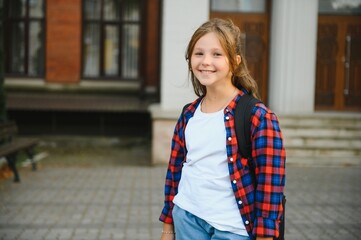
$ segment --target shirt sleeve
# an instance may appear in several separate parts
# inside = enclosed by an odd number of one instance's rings
[[[173,224],[172,212],[174,204],[173,205],[173,200],[178,191],[178,186],[181,176],[182,164],[184,160],[185,156],[184,138],[183,121],[182,115],[178,120],[176,125],[171,143],[171,152],[166,175],[164,191],[165,198],[164,201],[164,206],[160,216],[159,220],[163,222]]]
[[[252,143],[252,156],[255,161],[256,166],[255,167],[257,185],[255,193],[255,218],[254,222],[253,235],[265,237],[278,237],[279,233],[279,222],[282,215],[282,200],[285,183],[285,152],[282,134],[277,116],[265,107],[259,107],[255,106],[255,113],[251,121]]]

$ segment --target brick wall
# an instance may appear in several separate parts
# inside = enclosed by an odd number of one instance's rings
[[[81,71],[81,0],[47,0],[46,17],[47,21],[46,26],[46,82],[72,83],[79,82]]]

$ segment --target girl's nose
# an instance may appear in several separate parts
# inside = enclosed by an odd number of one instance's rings
[[[201,61],[202,65],[210,65],[211,59],[212,58],[208,55],[206,53],[203,57],[202,62]]]

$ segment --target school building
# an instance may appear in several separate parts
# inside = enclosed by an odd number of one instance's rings
[[[302,126],[302,118],[309,122],[308,128],[323,116],[347,119],[341,124],[350,125],[357,142],[345,142],[344,145],[356,145],[352,152],[341,149],[341,153],[356,159],[361,159],[360,146],[361,130],[351,126],[360,126],[361,100],[361,0],[157,0],[4,0],[5,46],[5,88],[7,92],[8,112],[19,122],[30,121],[39,129],[57,133],[84,133],[101,134],[141,133],[151,129],[154,163],[167,162],[170,142],[175,122],[183,105],[193,100],[195,96],[188,78],[188,71],[185,59],[185,50],[192,34],[201,23],[213,17],[228,18],[239,26],[244,36],[245,53],[251,73],[258,83],[263,101],[287,123],[297,116],[295,122],[288,124]],[[317,155],[325,149],[309,150]],[[125,127],[129,131],[124,131],[124,126],[131,123],[136,127]],[[307,151],[296,147],[294,153]]]

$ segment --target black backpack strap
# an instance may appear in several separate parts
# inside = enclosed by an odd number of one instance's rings
[[[261,102],[259,99],[255,98],[251,95],[245,93],[240,99],[237,104],[235,111],[234,117],[235,121],[235,129],[237,138],[239,153],[244,157],[248,159],[251,158],[252,145],[251,141],[250,130],[250,121],[252,113],[252,110],[255,105],[256,104]]]

